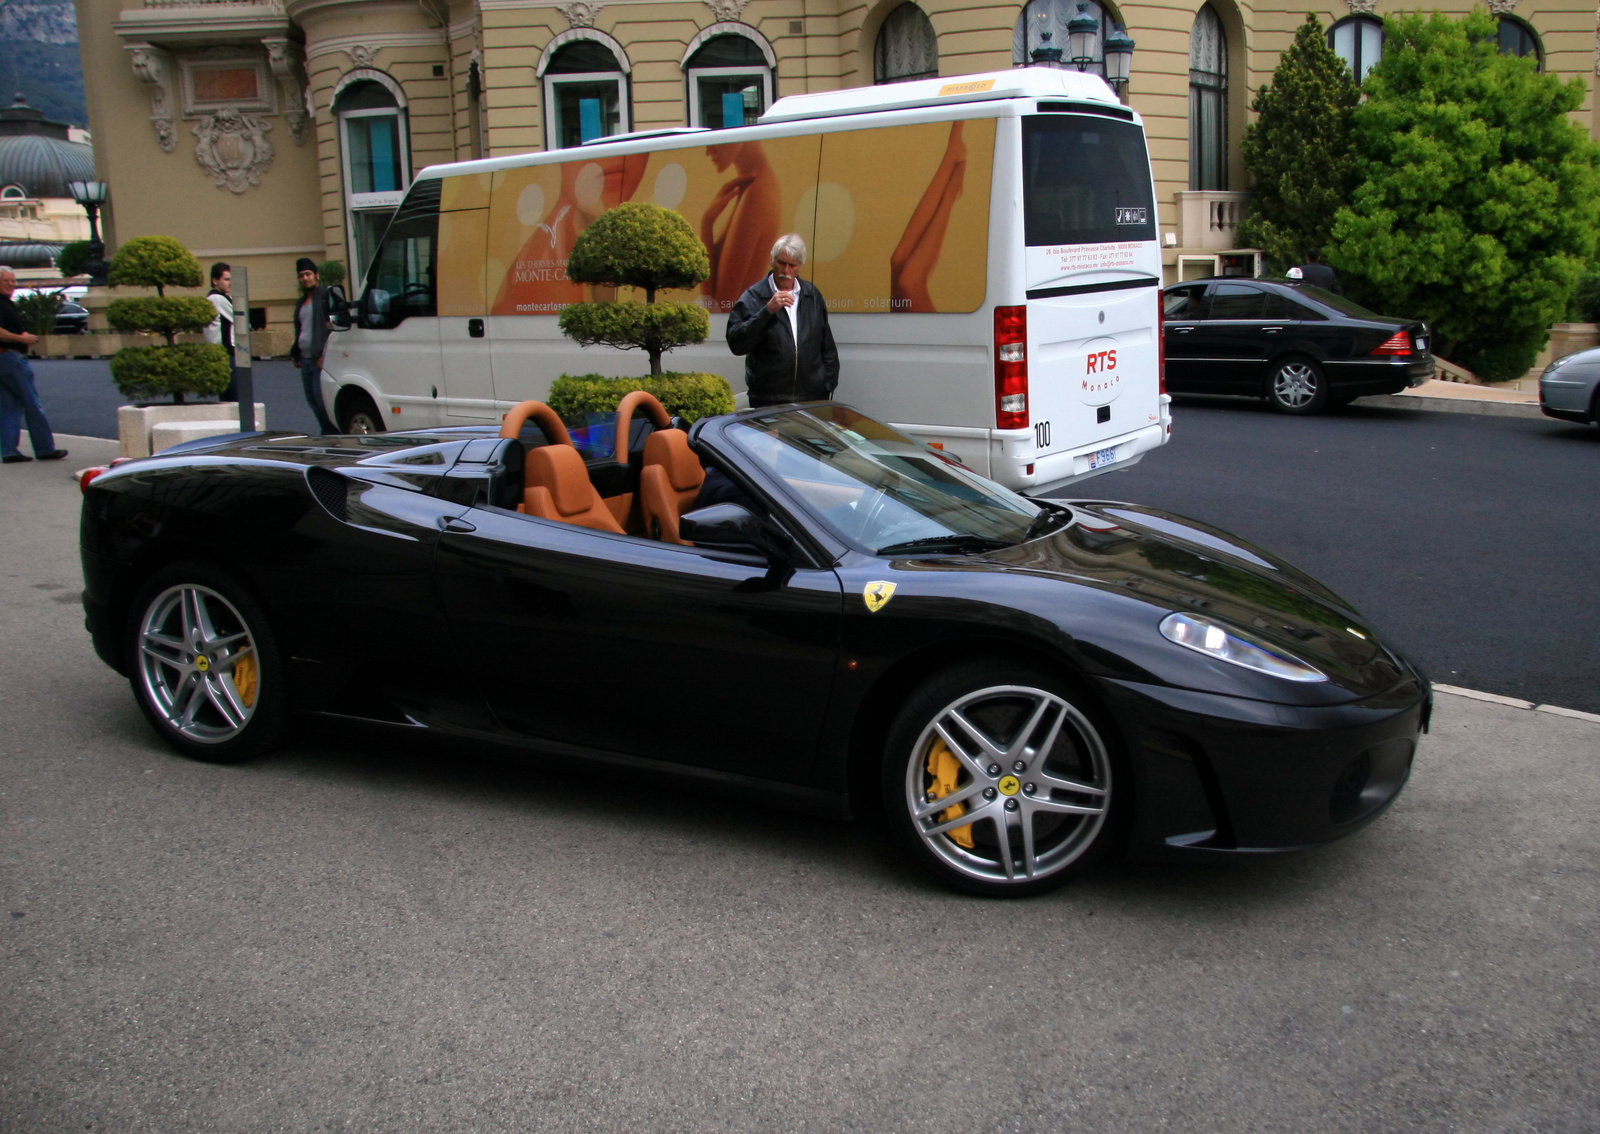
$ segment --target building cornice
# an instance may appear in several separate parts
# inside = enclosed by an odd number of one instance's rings
[[[373,65],[355,59],[360,49],[369,49],[372,56],[386,48],[425,46],[436,47],[447,42],[445,29],[430,28],[400,32],[368,32],[330,37],[309,43],[305,54],[308,60],[331,54],[342,53],[351,55],[358,65]]]

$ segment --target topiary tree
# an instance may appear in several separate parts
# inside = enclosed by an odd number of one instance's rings
[[[91,257],[91,241],[74,241],[64,245],[56,257],[55,264],[63,280],[88,274],[88,264]]]
[[[569,305],[558,316],[562,332],[584,346],[606,344],[621,349],[642,349],[649,355],[651,376],[661,375],[661,354],[677,347],[705,341],[710,325],[705,309],[694,303],[656,301],[657,290],[692,288],[710,275],[709,255],[684,218],[676,212],[651,203],[628,202],[602,213],[576,240],[565,271],[574,282],[641,289],[646,302],[592,302]]]
[[[181,405],[186,394],[222,393],[231,377],[231,360],[225,348],[214,344],[176,344],[176,334],[201,332],[216,316],[216,309],[204,297],[165,297],[165,286],[196,287],[202,279],[199,261],[179,242],[171,237],[151,236],[132,239],[121,247],[111,261],[108,279],[113,286],[131,285],[157,288],[157,297],[133,297],[114,300],[107,309],[107,321],[119,331],[161,333],[167,341],[164,347],[128,347],[119,351],[109,362],[113,378],[123,395],[137,399],[168,395]]]
[[[1567,116],[1584,102],[1584,83],[1538,72],[1536,60],[1498,53],[1496,21],[1480,9],[1457,21],[1437,13],[1387,18],[1384,54],[1363,85],[1366,98],[1352,116],[1364,179],[1335,221],[1328,259],[1350,276],[1345,289],[1357,300],[1384,312],[1429,320],[1437,353],[1494,381],[1517,377],[1531,366],[1552,323],[1560,319],[1600,236],[1600,148]]]
[[[1260,248],[1272,269],[1279,271],[1302,260],[1305,250],[1328,243],[1337,210],[1348,201],[1357,181],[1357,158],[1350,118],[1360,94],[1347,64],[1327,46],[1325,29],[1315,15],[1309,14],[1281,59],[1270,83],[1262,87],[1250,106],[1259,118],[1247,128],[1241,147],[1244,164],[1254,179],[1249,213],[1238,229],[1239,245]]]

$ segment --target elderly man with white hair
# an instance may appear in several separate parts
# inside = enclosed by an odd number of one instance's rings
[[[771,274],[746,289],[729,314],[725,339],[733,353],[746,358],[746,383],[751,407],[830,399],[838,383],[839,361],[823,296],[812,284],[798,278],[806,259],[806,244],[797,233],[779,237],[771,252]]]
[[[17,283],[14,269],[0,265],[0,459],[6,464],[23,463],[34,460],[20,452],[19,445],[22,420],[26,420],[35,457],[41,460],[58,460],[68,455],[67,450],[57,448],[35,388],[33,372],[25,354],[38,338],[27,330],[12,300]]]

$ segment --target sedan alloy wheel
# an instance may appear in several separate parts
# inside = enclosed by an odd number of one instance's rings
[[[1306,359],[1289,359],[1277,365],[1271,375],[1268,397],[1273,407],[1281,412],[1292,414],[1312,414],[1323,408],[1329,396],[1325,378],[1318,365]]]

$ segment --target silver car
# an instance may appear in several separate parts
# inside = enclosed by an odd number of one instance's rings
[[[1542,372],[1539,389],[1541,410],[1546,415],[1583,424],[1600,423],[1600,348],[1592,348],[1562,357],[1553,362]]]

